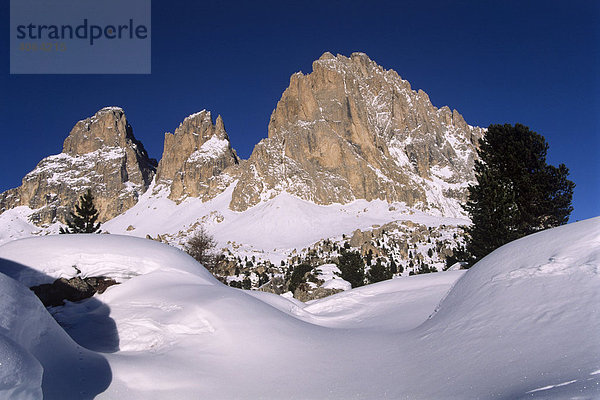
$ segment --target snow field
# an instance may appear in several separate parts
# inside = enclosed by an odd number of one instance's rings
[[[23,282],[43,282],[36,274],[54,277],[76,273],[73,264],[85,274],[100,271],[119,278],[123,282],[90,299],[52,310],[63,326],[77,341],[98,352],[81,349],[64,333],[28,290],[19,286],[18,305],[20,313],[39,313],[42,323],[21,317],[18,321],[31,332],[47,328],[51,330],[33,352],[24,337],[1,335],[17,344],[2,354],[20,352],[24,367],[10,366],[27,379],[25,387],[14,380],[3,386],[4,391],[23,390],[23,398],[39,398],[39,363],[44,369],[43,398],[70,398],[59,384],[63,375],[72,381],[73,360],[67,368],[44,357],[51,350],[54,358],[68,359],[80,350],[89,363],[106,363],[110,371],[98,381],[86,377],[87,386],[79,386],[100,399],[179,399],[194,398],[243,399],[352,399],[573,398],[600,398],[600,311],[600,217],[532,235],[498,249],[468,271],[454,271],[406,277],[358,288],[305,304],[268,293],[242,291],[222,285],[184,253],[153,241],[114,235],[64,235],[15,241],[0,247],[0,271]],[[15,333],[16,313],[4,312],[6,330]],[[101,335],[93,336],[99,326],[113,326]],[[6,277],[0,284],[3,288],[17,285]],[[91,367],[82,369],[82,374],[95,370]]]
[[[466,224],[467,220],[434,216],[410,209],[400,202],[391,205],[384,201],[357,200],[348,204],[317,205],[284,192],[274,198],[259,204],[241,213],[229,210],[229,206],[235,184],[230,185],[224,192],[212,200],[204,202],[196,198],[188,198],[177,204],[168,198],[168,189],[154,184],[140,198],[139,202],[126,212],[103,224],[102,229],[111,233],[141,237],[162,235],[173,244],[181,244],[185,238],[182,233],[191,232],[199,222],[213,235],[221,247],[231,248],[235,254],[251,256],[255,254],[276,264],[287,257],[293,249],[302,249],[322,239],[341,236],[357,229],[363,230],[390,222],[407,220],[431,226]],[[39,234],[58,233],[57,224],[41,229],[27,220],[34,211],[25,206],[0,214],[0,223],[6,230],[0,233],[0,243]]]

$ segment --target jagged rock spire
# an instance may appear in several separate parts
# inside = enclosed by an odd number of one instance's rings
[[[157,172],[157,183],[170,186],[170,199],[179,201],[189,196],[208,199],[221,192],[232,180],[230,175],[221,173],[227,168],[236,166],[239,161],[235,151],[231,147],[224,125],[222,117],[218,116],[214,124],[210,111],[203,110],[185,118],[173,134],[169,133],[165,134],[163,155],[159,164]]]

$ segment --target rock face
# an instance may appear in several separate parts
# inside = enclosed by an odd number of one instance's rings
[[[295,73],[271,117],[268,129],[268,137],[257,145],[242,172],[231,202],[231,209],[241,211],[285,191],[318,204],[345,203],[356,199],[398,201],[429,211],[436,210],[445,215],[452,216],[461,212],[457,202],[464,200],[468,183],[474,179],[473,163],[476,156],[475,145],[483,133],[483,129],[469,126],[458,112],[445,107],[438,109],[432,105],[426,93],[412,90],[409,83],[392,70],[385,70],[362,53],[355,53],[349,58],[326,53],[313,64],[313,72],[307,75]]]
[[[102,222],[111,219],[132,207],[149,186],[156,172],[155,192],[168,187],[170,199],[179,202],[188,197],[210,200],[236,182],[230,205],[233,211],[242,211],[285,192],[318,204],[345,203],[358,199],[400,202],[432,214],[453,217],[464,217],[460,204],[465,200],[467,184],[474,181],[473,163],[476,156],[476,145],[484,130],[467,124],[459,113],[446,107],[435,108],[424,91],[416,91],[393,70],[385,70],[360,52],[348,57],[326,53],[313,64],[311,74],[295,73],[271,116],[267,138],[259,142],[248,160],[240,160],[232,148],[221,116],[214,123],[210,112],[205,110],[187,117],[174,132],[165,134],[163,155],[159,164],[149,158],[141,143],[135,139],[122,109],[113,107],[102,109],[92,117],[77,123],[65,141],[63,153],[43,159],[35,169],[24,177],[22,186],[0,194],[0,212],[23,204],[34,210],[33,221],[39,224],[63,220],[79,195],[90,187],[95,197]]]
[[[169,198],[175,201],[180,201],[187,197],[198,197],[207,200],[222,192],[233,180],[232,175],[222,172],[229,167],[234,172],[239,162],[236,152],[231,147],[221,116],[217,117],[216,121],[213,125],[210,111],[203,110],[186,118],[173,133],[165,133],[163,156],[159,164],[156,177],[157,184],[162,184],[170,187]]]
[[[99,221],[105,221],[121,214],[136,203],[140,195],[146,191],[154,176],[157,161],[149,158],[141,142],[137,141],[122,109],[115,107],[108,107],[100,110],[94,116],[78,122],[64,142],[62,153],[42,159],[36,168],[25,176],[20,187],[5,192],[0,195],[0,212],[10,208],[23,205],[35,210],[32,221],[40,224],[53,222],[57,219],[63,221],[80,195],[90,188],[95,198],[95,204],[100,213]]]

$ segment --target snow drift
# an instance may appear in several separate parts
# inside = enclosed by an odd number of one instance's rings
[[[152,241],[113,235],[66,235],[19,240],[0,247],[0,271],[28,285],[61,276],[101,274],[118,278],[122,283],[93,298],[53,309],[56,318],[78,343],[101,351],[88,353],[108,362],[111,380],[88,391],[103,399],[217,398],[222,399],[343,399],[570,398],[600,398],[600,217],[535,234],[501,247],[468,271],[455,271],[392,280],[345,292],[306,305],[271,294],[236,290],[218,283],[204,268],[180,251]],[[45,398],[80,398],[79,392],[50,390],[48,377],[70,376],[60,365],[50,363],[40,354],[49,348],[59,358],[72,353],[76,346],[22,286],[13,307],[41,314],[42,325],[26,318],[18,322],[34,331],[49,326],[65,339],[39,342],[37,354],[25,341],[14,336],[16,312],[6,312],[0,339],[11,344],[0,354],[18,353],[24,367],[9,365],[19,379],[3,380],[5,393],[20,389],[24,398],[39,398],[41,386]],[[114,340],[95,333],[108,320],[113,321]],[[6,278],[0,281],[2,288],[18,284]],[[44,381],[40,386],[41,367]]]
[[[103,355],[88,350],[74,342],[56,322],[30,290],[3,274],[0,274],[0,399],[39,399],[43,397],[49,399],[92,399],[107,388],[111,380],[111,369]],[[3,259],[0,264],[2,271],[8,262]],[[96,300],[89,302],[93,304]]]

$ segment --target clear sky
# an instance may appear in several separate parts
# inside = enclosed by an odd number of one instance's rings
[[[111,105],[123,107],[136,135],[152,156],[160,160],[165,132],[172,132],[187,115],[205,108],[222,115],[233,146],[244,159],[260,139],[266,137],[269,117],[294,71],[311,72],[311,63],[326,51],[348,55],[355,51],[364,52],[386,69],[394,69],[416,89],[423,89],[437,108],[445,105],[458,110],[469,124],[487,127],[491,123],[521,123],[544,136],[550,145],[548,160],[552,165],[563,163],[571,170],[571,178],[576,184],[571,221],[600,216],[600,1],[487,1],[400,1],[383,2],[331,1],[273,2],[179,1],[152,0],[152,75],[9,75],[8,42],[9,1],[0,2],[0,28],[5,57],[0,66],[0,122],[3,152],[0,161],[0,191],[20,185],[21,178],[46,156],[61,152],[63,141],[76,122],[94,114],[100,108]]]

